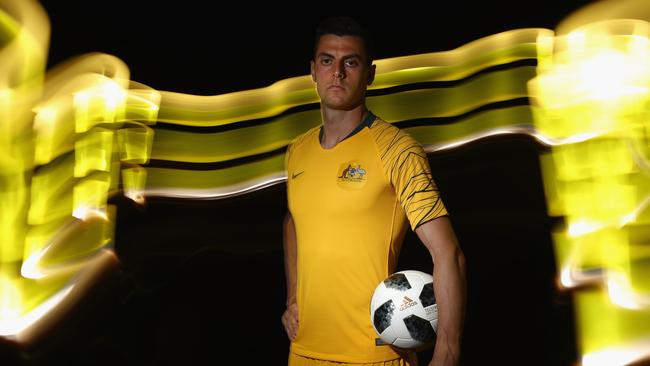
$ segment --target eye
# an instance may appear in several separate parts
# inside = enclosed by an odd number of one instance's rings
[[[348,67],[354,67],[358,66],[359,63],[358,62],[356,59],[350,59],[345,61],[345,65]]]
[[[332,60],[328,58],[324,58],[320,60],[321,64],[327,66],[327,65],[331,65],[332,64]]]

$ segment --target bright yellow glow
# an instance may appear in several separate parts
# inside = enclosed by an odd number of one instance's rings
[[[21,301],[22,299],[22,294],[16,283],[8,275],[2,275],[0,278],[0,295],[0,322],[16,318],[21,315],[22,307]]]
[[[104,249],[110,247],[114,234],[114,209],[106,203],[109,196],[120,188],[120,172],[122,161],[130,170],[149,161],[154,131],[146,125],[157,122],[161,93],[129,80],[128,68],[116,57],[100,54],[85,55],[45,72],[45,57],[48,53],[49,23],[45,14],[37,2],[30,0],[10,0],[0,2],[0,167],[0,310],[0,336],[13,336],[16,341],[27,340],[27,329],[37,329],[36,323],[57,308],[61,308],[80,280],[91,281],[83,274],[98,273],[97,269],[113,261]],[[143,181],[142,177],[129,183],[142,191]]]
[[[108,172],[110,170],[113,151],[114,134],[112,130],[98,128],[78,139],[75,143],[75,160],[74,177],[83,177],[94,171],[104,171]]]
[[[124,183],[124,193],[125,197],[127,197],[140,204],[144,204],[145,198],[145,188],[146,182],[147,172],[144,168],[139,167],[135,168],[126,169],[122,170],[122,179]]]
[[[106,209],[106,205],[109,183],[107,175],[97,175],[89,179],[81,180],[74,188],[73,193],[73,209],[72,216],[83,220],[87,217],[97,212],[104,212]]]
[[[109,195],[121,193],[142,205],[149,194],[193,199],[220,198],[247,193],[286,180],[281,153],[212,170],[171,169],[146,167],[151,159],[184,163],[216,163],[278,151],[299,134],[321,123],[318,108],[288,114],[289,109],[319,102],[309,75],[281,80],[265,88],[212,96],[200,96],[152,89],[130,80],[128,67],[117,57],[101,54],[83,55],[45,72],[49,23],[39,6],[32,0],[4,1],[11,12],[0,9],[0,39],[8,41],[0,54],[0,187],[0,300],[0,336],[14,336],[31,326],[74,292],[76,275],[88,271],[113,243],[115,211],[107,202]],[[455,123],[412,127],[407,130],[431,152],[458,147],[487,136],[506,133],[529,134],[554,148],[551,155],[541,158],[550,214],[566,216],[567,227],[554,235],[560,285],[570,289],[594,283],[604,286],[601,292],[577,297],[583,364],[594,365],[633,361],[647,354],[634,347],[649,335],[648,302],[650,282],[645,269],[650,253],[642,248],[650,217],[645,209],[649,201],[648,94],[650,83],[648,24],[628,16],[626,21],[598,23],[557,36],[547,29],[519,29],[490,36],[449,51],[379,60],[373,90],[418,83],[461,80],[481,70],[519,60],[538,59],[538,69],[526,66],[484,73],[449,88],[422,88],[368,97],[369,108],[390,122],[455,117]],[[463,115],[485,105],[533,96],[536,107],[516,106]],[[225,125],[268,117],[268,122],[203,134],[200,128]],[[158,122],[192,127],[196,130],[155,129]]]
[[[648,8],[647,2],[625,1],[618,2],[604,1],[581,12],[561,25],[559,35],[554,39],[553,48],[539,64],[537,77],[528,83],[534,106],[535,123],[539,131],[555,139],[567,141],[574,138],[571,144],[554,146],[551,153],[542,157],[544,183],[550,215],[565,217],[566,227],[558,227],[554,235],[554,240],[560,285],[576,292],[576,313],[578,320],[578,341],[583,365],[625,365],[650,356],[650,254],[647,248],[650,231],[647,206],[650,198],[648,132],[650,93],[650,18],[636,18]],[[610,19],[610,14],[629,14],[623,19]],[[568,24],[581,24],[580,28],[570,28]]]
[[[125,117],[128,92],[122,89],[115,80],[96,80],[97,85],[92,85],[75,94],[74,99],[74,103],[76,114],[75,132],[80,133],[86,132],[95,125],[100,124],[124,121]]]
[[[633,85],[636,78],[647,79],[647,68],[647,60],[640,60],[635,57],[627,59],[625,53],[610,51],[603,51],[586,60],[582,65],[578,65],[577,76],[580,81],[578,85],[579,91],[588,95],[588,97],[604,102],[617,98],[640,94],[642,95],[648,92],[648,86]]]
[[[607,349],[602,351],[585,354],[582,361],[582,366],[604,366],[627,365],[641,358],[642,353],[632,350],[627,347],[623,347],[615,349]]]
[[[607,276],[607,287],[609,296],[613,303],[624,308],[636,310],[641,310],[650,306],[650,302],[646,300],[646,296],[641,296],[636,294],[625,274],[616,274],[610,271]]]
[[[568,234],[573,237],[580,236],[584,235],[588,233],[592,233],[602,228],[602,226],[597,223],[593,222],[584,221],[575,222],[570,224],[568,230]]]
[[[0,336],[16,336],[31,326],[53,309],[70,293],[74,285],[67,286],[52,296],[46,299],[31,311],[25,315],[15,314],[5,320],[0,320]]]

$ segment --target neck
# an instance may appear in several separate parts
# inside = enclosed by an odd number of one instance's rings
[[[326,150],[335,146],[346,137],[361,123],[367,112],[365,105],[363,104],[351,110],[335,110],[324,108],[321,111],[323,122],[323,136],[321,144]]]

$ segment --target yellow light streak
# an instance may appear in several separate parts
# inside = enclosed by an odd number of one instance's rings
[[[147,166],[151,159],[181,163],[220,163],[280,150],[297,135],[320,123],[314,86],[308,75],[281,80],[265,88],[212,96],[202,96],[155,90],[130,80],[128,67],[115,55],[91,54],[72,59],[46,72],[45,67],[49,29],[48,18],[34,0],[4,0],[0,2],[0,172],[0,318],[0,336],[28,340],[27,329],[38,329],[38,323],[89,287],[80,286],[84,273],[87,285],[116,259],[110,249],[114,235],[115,208],[107,204],[109,196],[120,193],[143,205],[147,196],[166,196],[193,199],[215,199],[244,194],[285,181],[282,155],[277,154],[214,170],[155,168]],[[455,148],[496,134],[527,134],[554,148],[552,154],[541,158],[550,215],[566,216],[567,226],[553,234],[561,286],[578,291],[577,306],[584,365],[632,362],[648,355],[640,345],[648,345],[650,283],[646,264],[650,251],[645,250],[650,213],[645,209],[650,201],[648,130],[650,78],[650,25],[637,15],[613,21],[597,9],[619,9],[609,14],[622,14],[621,5],[605,1],[560,25],[557,34],[547,29],[518,29],[476,40],[455,50],[377,60],[377,75],[370,91],[385,91],[394,86],[433,82],[432,86],[369,96],[369,108],[390,122],[458,118],[450,124],[426,124],[406,129],[431,152]],[[535,107],[521,106],[474,111],[492,103],[508,101],[533,96]],[[493,66],[527,59],[539,60],[537,69],[526,65],[472,76]],[[242,122],[246,126],[208,134],[200,129]],[[156,129],[159,122],[189,128],[185,130]],[[597,292],[580,292],[586,284],[603,286]],[[629,10],[647,2],[620,1]],[[458,81],[453,87],[436,87],[439,81]],[[315,106],[311,109],[291,112],[292,107]],[[265,123],[247,123],[265,117]]]
[[[553,236],[561,286],[576,293],[576,312],[578,320],[578,341],[583,365],[626,365],[650,356],[647,346],[650,342],[650,252],[647,248],[650,231],[647,206],[650,199],[650,182],[648,178],[648,107],[650,100],[650,17],[643,17],[650,5],[647,1],[603,1],[575,13],[561,24],[553,41],[545,40],[537,77],[528,83],[533,98],[535,123],[539,132],[556,139],[569,139],[576,136],[589,136],[569,144],[554,146],[551,153],[541,157],[549,214],[565,217],[566,226],[557,228]],[[614,16],[627,14],[619,19]]]

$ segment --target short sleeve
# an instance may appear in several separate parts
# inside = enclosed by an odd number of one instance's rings
[[[408,219],[413,230],[425,223],[434,219],[448,214],[432,176],[427,156],[420,144],[408,134],[385,122],[377,126],[378,130],[375,133],[377,145],[381,155],[382,164],[386,175],[393,187],[397,197]]]

